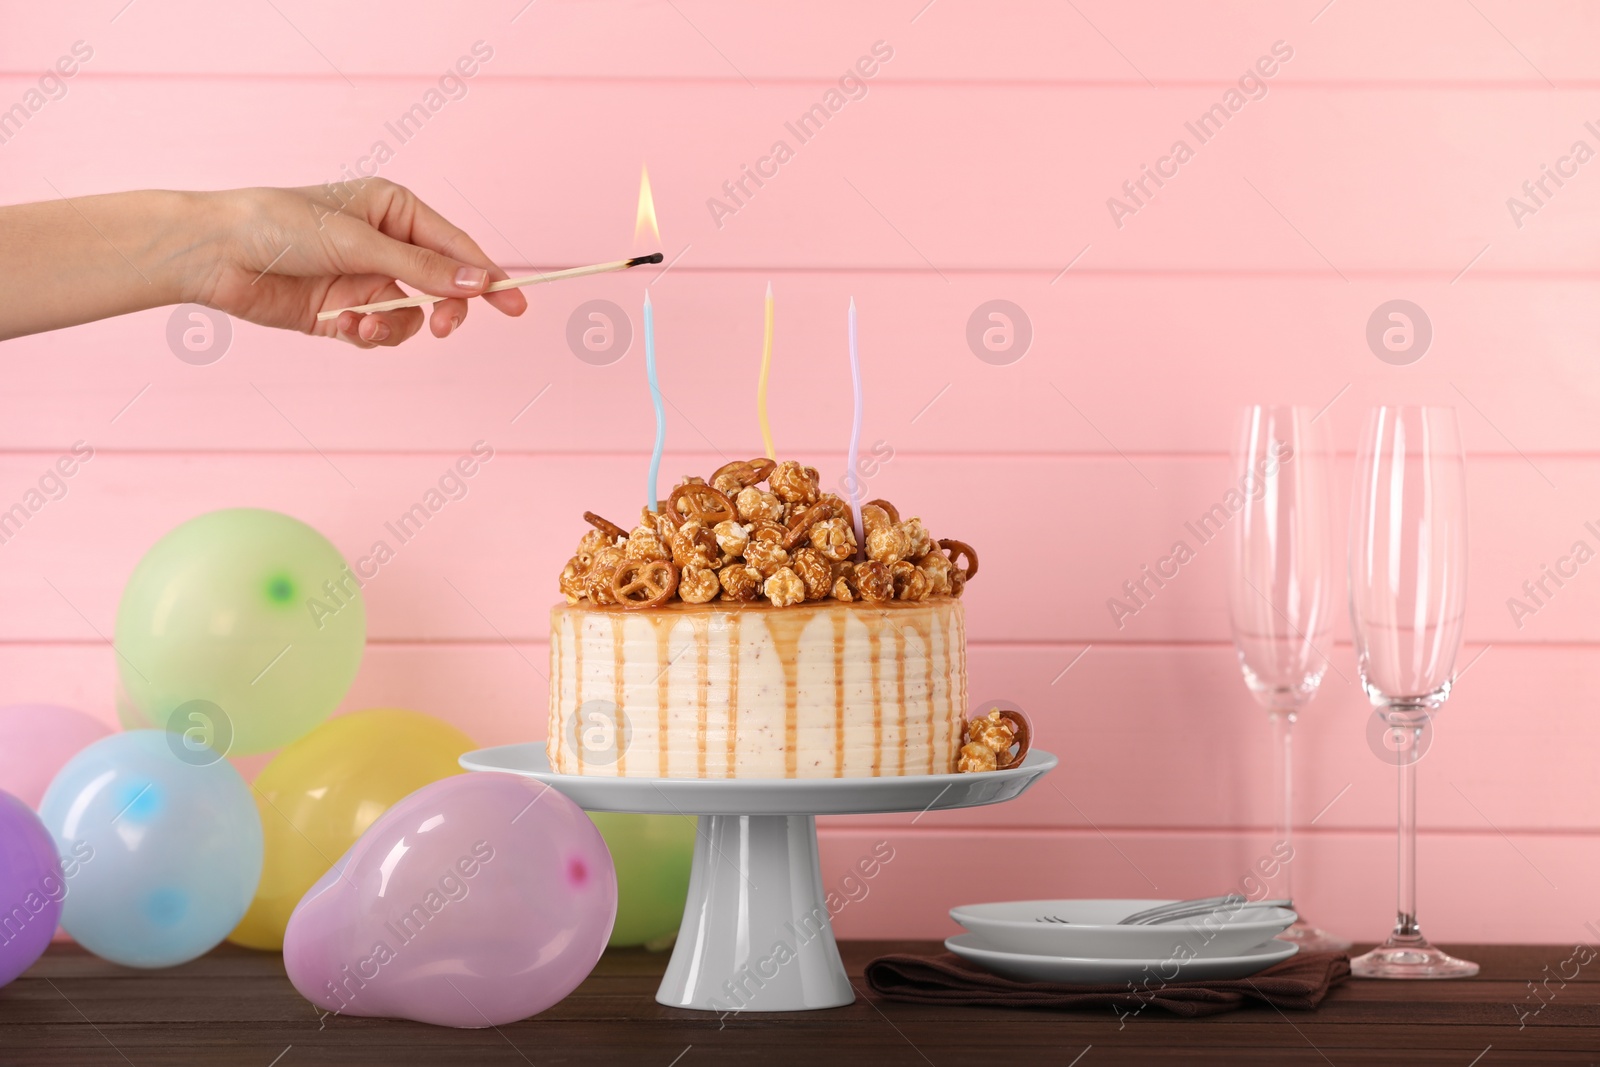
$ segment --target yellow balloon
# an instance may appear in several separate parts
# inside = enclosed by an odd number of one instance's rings
[[[462,731],[433,717],[403,709],[371,709],[331,719],[281,751],[256,777],[254,791],[264,833],[265,856],[261,880],[249,910],[228,938],[235,943],[257,949],[280,950],[289,917],[305,893],[392,804],[427,784],[460,772],[458,757],[476,746]]]

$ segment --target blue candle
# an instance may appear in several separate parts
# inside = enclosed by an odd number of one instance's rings
[[[663,404],[657,374],[653,325],[653,312],[649,294],[646,289],[643,308],[644,333],[647,377],[656,420],[656,432],[653,451],[649,469],[647,487],[647,507],[652,512],[657,511],[658,496],[657,492],[658,474],[664,446],[665,424]]]

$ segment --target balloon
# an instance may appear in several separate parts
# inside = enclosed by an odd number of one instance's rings
[[[634,946],[661,947],[676,934],[683,916],[697,828],[695,818],[676,815],[649,815],[589,813],[607,843],[618,876],[618,915],[608,944],[612,947]]]
[[[121,678],[129,697],[154,725],[171,729],[228,755],[263,753],[298,739],[324,720],[344,696],[359,667],[365,636],[365,610],[357,579],[335,547],[313,528],[289,516],[259,509],[230,509],[202,515],[172,530],[149,550],[131,574],[119,605],[115,637]]]
[[[20,704],[0,708],[0,789],[12,794],[30,807],[36,808],[49,782],[64,764],[81,749],[111,733],[111,728],[82,712],[70,708],[46,704]]]
[[[56,930],[67,889],[52,837],[30,807],[19,798],[0,790],[0,988],[31,967],[48,946]]]
[[[588,975],[604,950],[616,912],[616,876],[601,835],[577,805],[543,783],[510,774],[472,773],[434,782],[393,805],[313,887],[291,916],[284,942],[284,966],[297,991],[326,1011],[350,1015],[406,1018],[434,1024],[473,1028],[504,1024],[533,1015],[562,999]]]
[[[331,719],[280,753],[260,773],[253,784],[266,842],[263,874],[249,911],[228,939],[247,947],[276,950],[282,948],[284,931],[292,911],[318,878],[395,802],[433,781],[462,772],[457,758],[477,746],[457,728],[415,711],[379,708]]]
[[[62,926],[91,952],[117,963],[139,967],[168,966],[196,958],[220,943],[245,912],[261,874],[262,830],[248,786],[227,761],[196,762],[188,757],[180,736],[155,729],[114,734],[89,746],[66,764],[47,789],[39,813],[64,861],[78,861],[62,911]]]

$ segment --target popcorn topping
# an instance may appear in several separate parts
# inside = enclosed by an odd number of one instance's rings
[[[917,516],[902,520],[894,505],[880,498],[861,507],[866,544],[858,546],[850,505],[836,494],[821,491],[817,469],[792,461],[776,462],[762,458],[726,463],[708,479],[686,477],[653,512],[644,508],[639,524],[630,532],[589,511],[584,516],[591,526],[560,573],[558,585],[567,602],[645,609],[678,600],[701,605],[720,598],[740,603],[764,600],[777,607],[827,599],[876,603],[959,596],[978,568],[972,547],[954,539],[935,540]],[[986,762],[980,752],[972,753],[974,765]],[[1008,765],[989,749],[995,766]],[[855,558],[864,547],[866,559]]]

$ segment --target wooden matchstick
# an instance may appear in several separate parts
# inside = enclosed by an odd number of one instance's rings
[[[625,270],[639,265],[661,263],[664,258],[663,253],[658,252],[647,255],[592,265],[508,278],[491,283],[483,292],[495,292],[565,279]],[[449,298],[427,294],[419,294],[410,297],[400,298],[363,305],[320,312],[317,317],[318,322],[334,319],[347,310],[363,314],[427,305]]]

